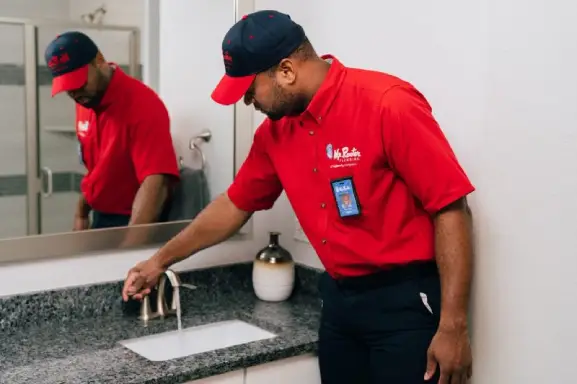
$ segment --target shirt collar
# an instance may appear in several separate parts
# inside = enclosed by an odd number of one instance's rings
[[[338,59],[331,55],[324,55],[320,58],[331,62],[330,68],[321,86],[311,100],[306,111],[317,123],[321,123],[324,117],[328,112],[344,80],[346,72],[346,68]]]
[[[110,81],[104,95],[99,105],[96,109],[99,110],[103,110],[107,108],[118,96],[118,91],[122,88],[122,84],[127,76],[117,64],[113,63],[109,63],[114,70],[111,77]]]

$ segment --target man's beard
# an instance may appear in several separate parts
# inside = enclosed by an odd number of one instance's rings
[[[277,121],[285,117],[289,117],[300,116],[307,108],[310,101],[306,98],[301,96],[293,96],[290,101],[280,103],[279,107],[271,111],[267,111],[257,108],[266,115],[269,119],[273,121]]]
[[[77,103],[81,105],[85,108],[92,109],[94,109],[99,106],[101,102],[104,95],[104,91],[98,91],[95,95],[88,98],[84,97],[80,97],[79,99],[88,99],[86,100],[80,101],[75,99],[76,103]]]

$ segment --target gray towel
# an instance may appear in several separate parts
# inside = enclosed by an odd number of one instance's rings
[[[170,210],[168,216],[168,221],[186,220],[190,220],[197,216],[199,212],[207,206],[210,201],[210,197],[206,175],[203,170],[192,169],[187,167],[183,167],[180,172],[181,177],[180,182],[176,187],[174,193]]]

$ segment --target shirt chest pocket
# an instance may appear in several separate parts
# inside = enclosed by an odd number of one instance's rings
[[[324,168],[327,175],[327,188],[333,196],[334,204],[338,204],[339,200],[332,187],[332,182],[345,179],[350,179],[355,199],[359,205],[361,214],[357,218],[352,220],[346,219],[352,222],[357,222],[377,214],[377,209],[379,197],[384,195],[379,189],[381,184],[379,181],[382,177],[384,168],[380,163],[379,156],[369,151],[359,150],[360,155],[357,160],[340,162],[336,159],[337,161],[328,162],[328,166]]]

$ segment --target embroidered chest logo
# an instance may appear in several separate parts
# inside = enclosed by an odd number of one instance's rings
[[[89,126],[89,121],[78,121],[77,126],[77,132],[79,136],[84,136],[87,134]]]
[[[343,167],[356,166],[360,160],[361,156],[361,152],[355,147],[344,146],[339,148],[333,148],[333,144],[327,144],[326,149],[326,154],[328,159],[332,161],[330,168],[336,168]]]

